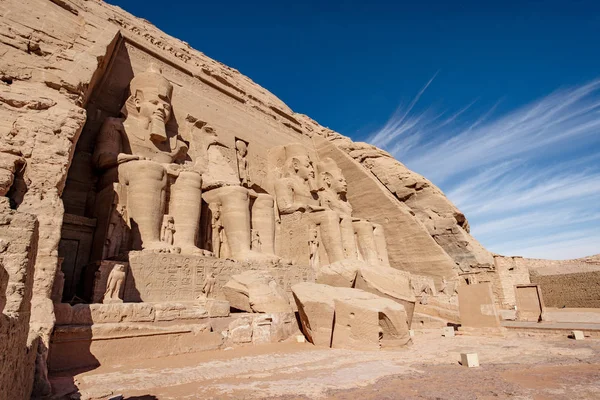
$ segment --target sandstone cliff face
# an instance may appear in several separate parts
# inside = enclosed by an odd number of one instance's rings
[[[34,370],[33,366],[38,350],[38,345],[43,346],[34,335],[29,335],[29,330],[35,259],[38,228],[36,219],[31,215],[13,211],[5,211],[0,214],[0,389],[0,400],[28,398],[31,391]]]
[[[462,271],[468,271],[472,268],[491,268],[494,262],[492,255],[474,238],[470,234],[470,227],[464,214],[446,198],[442,191],[421,175],[411,171],[388,153],[369,144],[353,142],[349,139],[340,135],[329,134],[328,139],[368,170],[402,203],[412,210],[414,216],[419,220],[439,246],[452,258]]]
[[[50,297],[58,263],[57,252],[63,213],[61,196],[75,143],[86,119],[85,111],[82,107],[94,76],[118,29],[97,17],[83,18],[79,11],[63,2],[62,7],[50,1],[4,1],[0,6],[0,191],[9,196],[12,208],[36,218],[39,225],[39,242],[26,244],[37,250],[34,279],[27,281],[25,289],[28,315],[31,306],[31,324],[8,330],[8,343],[14,344],[14,352],[20,353],[20,361],[8,365],[11,373],[0,375],[12,383],[22,387],[18,390],[5,392],[5,381],[0,384],[5,394],[14,393],[19,398],[27,398],[32,384],[20,381],[27,378],[32,370],[32,356],[24,357],[25,339],[41,337],[44,342],[41,346],[44,359],[54,321],[52,304]],[[0,212],[3,217],[13,215],[4,202]],[[35,357],[37,348],[29,348],[29,353]],[[47,392],[47,385],[41,392]]]
[[[331,156],[348,175],[349,195],[355,214],[383,225],[386,231],[391,265],[397,268],[434,276],[438,282],[443,278],[455,279],[458,270],[494,264],[490,254],[471,237],[466,219],[435,186],[421,176],[410,171],[383,151],[366,144],[356,143],[323,127],[305,115],[295,113],[273,95],[240,73],[190,48],[186,43],[168,36],[147,22],[99,0],[8,0],[0,3],[0,195],[9,197],[0,206],[0,217],[30,219],[34,222],[24,222],[20,228],[35,224],[38,233],[32,234],[23,254],[29,266],[35,257],[35,269],[33,281],[29,270],[20,292],[27,310],[31,307],[31,322],[26,312],[14,328],[3,323],[0,333],[0,343],[15,345],[15,354],[23,354],[24,346],[29,346],[29,356],[19,356],[11,375],[0,374],[9,381],[16,375],[27,381],[32,365],[36,337],[42,339],[39,366],[44,364],[49,336],[55,322],[51,296],[59,263],[57,250],[64,216],[63,189],[72,163],[76,145],[88,146],[77,142],[87,120],[101,117],[86,115],[86,106],[95,88],[111,84],[102,80],[117,42],[126,40],[176,69],[188,80],[201,83],[211,98],[205,112],[208,119],[226,121],[222,126],[264,132],[251,145],[261,147],[296,142],[315,145],[321,157]],[[0,302],[6,315],[8,305],[6,264],[0,271]],[[47,391],[42,372],[35,386],[38,394]],[[25,392],[30,385],[21,380],[16,380]],[[72,203],[86,203],[85,197]],[[6,343],[2,334],[9,335]]]

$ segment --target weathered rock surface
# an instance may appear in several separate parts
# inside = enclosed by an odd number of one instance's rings
[[[114,50],[127,40],[138,54],[131,69],[141,69],[140,59],[157,61],[175,71],[167,77],[176,84],[179,95],[177,108],[181,133],[189,141],[192,129],[185,128],[195,117],[187,118],[197,104],[191,90],[200,90],[207,102],[202,105],[202,118],[213,123],[228,142],[234,143],[239,132],[263,132],[252,137],[254,149],[298,143],[314,148],[320,158],[331,157],[343,171],[348,181],[348,199],[354,208],[353,215],[384,227],[390,266],[397,269],[432,276],[438,286],[443,279],[456,280],[458,270],[493,264],[491,257],[470,235],[467,220],[429,181],[411,172],[384,152],[366,144],[355,143],[321,126],[307,116],[295,113],[279,99],[240,73],[190,48],[186,43],[168,36],[150,24],[102,1],[8,0],[0,4],[0,178],[0,194],[3,198],[0,219],[18,218],[8,205],[29,220],[18,226],[31,234],[16,253],[23,255],[20,269],[28,270],[27,279],[14,281],[8,260],[0,270],[0,302],[4,319],[16,302],[22,305],[17,325],[2,324],[0,343],[9,343],[16,358],[10,367],[11,375],[0,375],[16,388],[16,398],[28,397],[37,337],[41,340],[35,394],[48,392],[44,366],[55,316],[61,320],[73,318],[76,310],[53,306],[52,295],[59,267],[58,250],[65,211],[82,217],[96,187],[90,161],[94,148],[94,135],[81,135],[87,120],[95,130],[108,117],[116,117],[122,105],[118,99],[102,109],[92,98],[97,88],[113,86],[103,73],[109,69]],[[222,153],[209,153],[206,160],[229,167],[220,177],[207,172],[203,190],[217,185],[238,183],[233,153]],[[269,309],[275,305],[263,303],[265,286],[254,294],[243,281],[232,286],[239,303],[233,307],[253,311]],[[265,158],[250,159],[247,172],[255,184],[270,190]],[[267,251],[272,238],[264,235],[254,243]],[[368,286],[382,293],[390,289],[372,279]],[[265,218],[252,222],[272,226],[272,215],[264,212]],[[70,166],[73,186],[64,188]],[[178,310],[162,310],[165,316],[173,315]],[[262,200],[253,203],[259,208],[269,201]],[[23,345],[30,347],[29,355],[23,355]],[[7,233],[11,240],[10,249],[14,246],[13,233]],[[284,305],[279,300],[274,308],[283,309]],[[27,227],[37,224],[33,231]]]
[[[343,288],[354,288],[366,291],[382,297],[388,298],[397,302],[405,307],[410,327],[415,304],[415,295],[411,286],[411,274],[405,271],[401,271],[394,268],[378,265],[368,265],[361,261],[344,260],[322,267],[317,276],[316,283]]]
[[[30,338],[40,337],[43,341],[38,366],[45,365],[47,348],[54,321],[53,307],[50,297],[58,263],[57,252],[63,213],[61,195],[76,141],[85,122],[85,110],[81,107],[94,83],[94,73],[101,67],[110,44],[117,35],[118,28],[99,15],[90,13],[85,1],[71,7],[62,2],[38,1],[11,1],[0,3],[0,149],[0,192],[9,196],[12,207],[35,216],[39,224],[39,230],[31,313]],[[10,370],[20,379],[26,380],[34,366],[29,356],[12,365]],[[29,394],[18,396],[21,391],[27,392],[31,382],[20,382],[15,392],[1,390],[12,398],[26,398]],[[39,393],[48,393],[48,383],[37,381],[35,390]],[[17,329],[10,329],[11,340],[29,334]],[[38,375],[44,381],[45,372]],[[94,8],[101,4],[93,2]]]
[[[38,355],[38,346],[44,346],[34,337],[29,337],[30,314],[36,246],[38,234],[37,222],[33,216],[18,212],[5,210],[0,216],[0,396],[1,400],[28,398],[33,382],[33,367],[36,357],[40,357],[38,361],[42,363],[46,360]],[[44,390],[50,390],[47,386]]]
[[[362,267],[357,274],[356,282],[354,287],[394,301],[404,306],[409,327],[412,325],[412,317],[415,305],[415,296],[411,287],[411,274],[405,271],[402,271],[387,267],[379,266]]]
[[[272,276],[266,271],[246,271],[240,274],[233,275],[230,281],[223,287],[223,291],[232,308],[249,312],[272,313],[283,312],[292,312],[292,308],[288,301],[285,293],[279,286]]]
[[[345,348],[378,349],[387,345],[394,347],[402,346],[409,342],[408,331],[408,319],[404,307],[399,303],[358,289],[334,287],[327,285],[307,283],[300,283],[292,287],[293,294],[298,308],[303,331],[309,341],[318,346],[338,347]]]
[[[367,298],[351,299],[345,298],[339,299],[335,298],[334,302],[335,312],[335,322],[333,330],[332,347],[339,348],[370,350],[377,350],[383,348],[399,348],[407,344],[411,341],[408,330],[407,317],[404,307],[397,303],[383,298],[365,299]]]
[[[493,256],[470,235],[470,228],[466,217],[445,196],[442,191],[422,176],[410,170],[388,153],[369,144],[353,142],[348,138],[337,134],[331,134],[328,138],[337,148],[342,150],[374,175],[380,183],[384,185],[395,198],[407,207],[410,214],[416,218],[440,247],[464,272],[473,268],[493,266]],[[436,254],[430,249],[431,255]],[[371,209],[370,213],[376,212]]]
[[[357,260],[343,260],[329,264],[320,268],[316,276],[316,283],[327,285],[338,287],[352,288],[354,286],[358,272],[364,264],[364,262]]]

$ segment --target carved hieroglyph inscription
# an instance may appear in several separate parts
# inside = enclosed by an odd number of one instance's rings
[[[241,263],[229,260],[200,256],[190,256],[175,254],[157,254],[142,251],[130,253],[129,273],[126,280],[124,298],[124,302],[139,302],[176,301],[195,300],[203,295],[203,289],[207,276],[212,273],[216,279],[211,296],[215,298],[224,298],[222,288],[230,279],[232,275],[241,273],[246,270],[264,269],[264,263]],[[290,293],[291,285],[301,282],[315,282],[314,271],[306,265],[302,266],[277,264],[267,269],[283,289]]]

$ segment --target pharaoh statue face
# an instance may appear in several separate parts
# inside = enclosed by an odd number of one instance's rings
[[[163,77],[160,71],[151,66],[149,70],[134,77],[130,84],[133,102],[137,116],[144,124],[149,131],[151,139],[158,142],[163,142],[167,140],[166,129],[165,127],[171,116],[171,99],[173,87],[170,82]]]
[[[331,171],[334,173],[330,173],[331,181],[330,186],[336,193],[341,194],[345,194],[347,191],[347,183],[344,176],[343,175],[339,169],[336,171]]]
[[[293,166],[295,171],[298,176],[305,180],[314,179],[315,175],[314,169],[310,160],[307,156],[298,157],[294,158],[293,162]]]
[[[297,176],[298,176],[307,182],[311,192],[317,192],[317,187],[315,181],[315,172],[311,161],[308,156],[297,156],[292,161],[292,165],[295,172]]]
[[[347,183],[342,171],[332,159],[327,158],[320,162],[318,166],[320,172],[321,186],[323,188],[328,188],[334,191],[335,193],[343,195],[347,193]]]

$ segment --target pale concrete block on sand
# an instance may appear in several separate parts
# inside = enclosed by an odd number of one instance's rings
[[[461,364],[464,366],[471,368],[475,367],[479,367],[479,362],[477,353],[461,353]]]
[[[444,327],[442,330],[442,336],[447,337],[454,337],[455,335],[454,328],[452,327]]]
[[[584,340],[584,335],[583,331],[577,330],[573,330],[571,336],[576,340]]]

